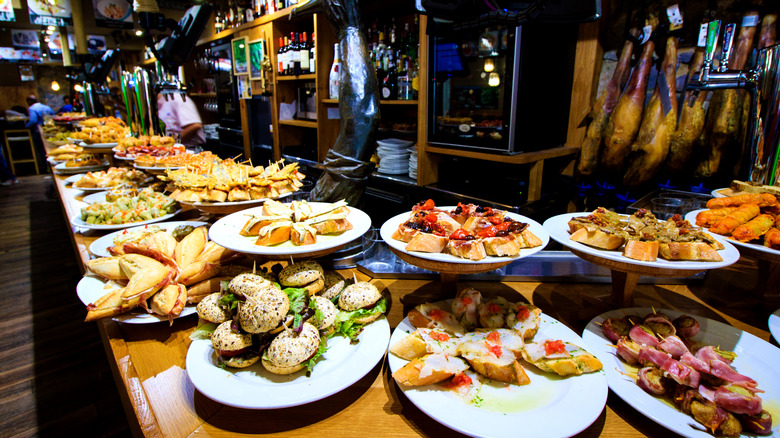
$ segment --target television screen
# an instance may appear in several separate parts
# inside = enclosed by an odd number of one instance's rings
[[[455,73],[465,71],[464,65],[458,44],[451,42],[444,42],[442,43],[437,43],[435,53],[436,72],[449,73]]]

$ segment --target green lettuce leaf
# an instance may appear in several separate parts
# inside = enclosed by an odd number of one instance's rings
[[[319,346],[317,351],[311,358],[304,362],[304,364],[307,370],[306,373],[307,377],[309,377],[313,369],[313,368],[327,350],[327,337],[321,337]]]
[[[207,340],[211,340],[211,335],[214,331],[217,328],[218,324],[212,323],[204,323],[197,326],[190,335],[189,338],[194,341],[203,339]]]
[[[353,311],[346,311],[340,310],[336,318],[334,325],[336,333],[340,334],[350,339],[352,343],[358,342],[357,337],[363,328],[363,324],[356,323],[355,320],[377,313],[385,313],[387,309],[387,302],[384,296],[372,307],[368,309],[360,309]]]

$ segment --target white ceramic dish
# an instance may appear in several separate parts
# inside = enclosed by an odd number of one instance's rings
[[[569,213],[555,216],[546,220],[544,226],[552,238],[567,247],[594,256],[634,265],[657,268],[689,270],[715,269],[731,265],[739,259],[739,251],[725,239],[720,236],[711,235],[726,247],[718,252],[723,260],[719,262],[685,261],[672,261],[659,258],[655,261],[641,261],[622,256],[622,249],[612,250],[605,250],[596,248],[574,241],[570,240],[568,221],[573,217],[588,216],[587,211],[579,213]]]
[[[86,173],[78,173],[80,174],[75,174],[68,177],[64,180],[66,184],[72,184],[81,179],[85,174]]]
[[[116,142],[102,143],[96,143],[88,144],[82,141],[78,145],[86,149],[109,149],[114,147],[118,145],[118,143]]]
[[[768,327],[770,332],[774,338],[776,342],[780,342],[780,308],[770,315],[768,321]]]
[[[179,209],[174,212],[157,218],[139,222],[110,225],[101,224],[101,225],[87,223],[80,218],[80,214],[72,217],[71,223],[73,226],[95,230],[117,230],[140,225],[166,221],[183,210]]]
[[[110,233],[95,240],[89,247],[89,252],[94,255],[100,257],[108,257],[112,255],[108,251],[108,247],[115,245],[113,242],[116,236],[126,231],[131,232],[144,227],[147,225],[142,226],[127,226],[121,230]],[[179,226],[185,225],[189,225],[194,227],[207,226],[209,223],[197,221],[172,221],[155,224],[157,226],[166,231],[172,230]]]
[[[223,368],[219,366],[210,340],[196,340],[191,343],[186,356],[186,369],[190,379],[197,390],[214,401],[230,406],[247,409],[273,409],[297,406],[323,399],[352,385],[372,370],[382,359],[387,349],[390,332],[389,325],[384,316],[366,326],[359,336],[359,344],[350,344],[349,340],[340,336],[334,336],[328,342],[328,349],[307,378],[303,370],[287,376],[271,374],[258,362],[248,368],[240,369]]]
[[[115,283],[111,282],[109,287],[106,281],[94,276],[88,275],[82,278],[77,285],[77,294],[80,300],[86,305],[93,303],[112,290],[121,287]],[[132,324],[144,324],[162,322],[169,322],[168,318],[163,316],[148,313],[139,307],[126,313],[111,318],[116,321]],[[196,313],[196,305],[184,306],[179,318],[191,315]]]
[[[381,236],[388,245],[397,250],[416,257],[434,261],[443,262],[465,264],[479,264],[496,263],[515,260],[526,257],[540,251],[546,247],[549,241],[549,236],[546,230],[537,222],[524,216],[510,212],[505,213],[507,216],[517,221],[528,223],[530,231],[542,241],[542,245],[532,248],[521,249],[520,255],[513,257],[499,257],[489,256],[477,261],[465,259],[445,253],[428,253],[409,251],[405,249],[407,243],[391,238],[392,234],[397,230],[399,225],[407,221],[412,212],[407,212],[395,216],[389,219],[381,226],[380,231]],[[455,206],[436,207],[445,210],[453,210]]]
[[[88,204],[91,204],[99,202],[106,202],[106,193],[104,188],[103,191],[100,191],[83,197],[82,201]]]
[[[628,314],[644,316],[654,311],[663,313],[673,319],[683,314],[677,311],[646,308],[629,308],[610,311],[602,314],[590,321],[583,334],[583,339],[594,349],[590,351],[599,358],[603,363],[610,389],[635,409],[657,423],[683,436],[694,438],[713,438],[710,434],[690,416],[681,412],[668,402],[647,393],[636,384],[634,379],[622,373],[636,373],[636,368],[627,365],[617,356],[611,342],[603,334],[599,324],[609,317],[622,317]],[[766,392],[761,395],[764,407],[778,406],[778,395],[780,395],[780,376],[775,365],[780,362],[780,350],[757,337],[725,324],[692,314],[700,324],[700,332],[693,339],[704,344],[717,346],[724,350],[737,352],[737,357],[732,364],[738,372],[756,380],[760,388]],[[773,435],[780,434],[780,423],[773,421]],[[744,438],[755,434],[742,434]],[[773,415],[777,420],[777,412],[773,411]]]
[[[495,385],[484,384],[478,395],[481,399],[482,407],[466,403],[450,391],[437,385],[418,387],[398,386],[414,404],[433,419],[450,428],[470,436],[495,438],[524,436],[531,437],[567,437],[575,435],[590,426],[600,415],[604,408],[608,392],[605,371],[564,378],[544,373],[529,365],[525,365],[526,370],[531,380],[529,385],[520,386],[495,382]],[[539,331],[533,338],[538,341],[548,339],[558,339],[578,345],[589,351],[593,349],[572,330],[543,313]],[[406,317],[394,331],[390,341],[391,346],[415,330]],[[408,362],[392,354],[388,354],[389,369],[394,372]]]
[[[106,162],[102,163],[98,165],[93,166],[71,167],[66,167],[66,162],[63,162],[54,166],[55,171],[60,174],[82,174],[85,172],[97,171],[107,169],[110,165]]]
[[[711,234],[729,242],[738,247],[741,247],[776,256],[780,256],[780,250],[776,250],[762,245],[763,244],[747,243],[738,241],[733,239],[715,235],[716,234],[711,233]],[[689,212],[685,215],[685,219],[692,224],[695,224],[697,214],[703,211],[706,211],[706,209],[700,209]]]
[[[236,212],[224,217],[215,222],[209,230],[209,238],[224,247],[243,253],[278,256],[295,255],[303,255],[323,251],[342,246],[362,236],[371,227],[371,219],[365,212],[350,206],[347,218],[354,228],[334,236],[324,235],[318,235],[316,244],[297,246],[288,241],[279,245],[269,246],[262,246],[254,244],[258,237],[249,237],[241,236],[239,232],[247,222],[250,215],[260,215],[262,211],[262,206]],[[326,203],[310,202],[309,204],[315,209],[319,206],[326,205]]]

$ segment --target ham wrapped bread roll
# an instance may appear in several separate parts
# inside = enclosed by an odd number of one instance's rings
[[[778,201],[775,195],[768,193],[749,193],[726,197],[710,199],[707,203],[707,208],[712,209],[740,206],[746,204],[756,204],[760,207],[769,207],[778,204]]]
[[[728,215],[713,225],[710,229],[711,232],[723,235],[728,235],[739,226],[744,224],[760,214],[760,209],[758,205],[750,203],[739,206],[737,210]]]
[[[775,218],[769,214],[761,214],[744,224],[737,227],[732,233],[733,238],[741,242],[748,242],[759,238],[769,231],[774,226]]]

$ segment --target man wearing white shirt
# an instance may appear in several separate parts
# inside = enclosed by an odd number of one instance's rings
[[[159,118],[165,125],[166,135],[178,135],[180,144],[181,143],[190,150],[197,152],[201,151],[202,147],[205,143],[205,135],[202,124],[202,120],[194,103],[191,98],[184,98],[181,93],[175,92],[173,93],[159,93],[157,102],[158,114]]]

